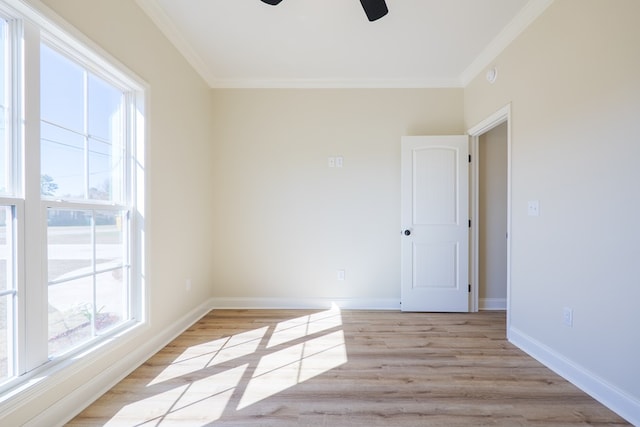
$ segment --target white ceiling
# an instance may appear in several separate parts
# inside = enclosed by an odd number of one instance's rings
[[[211,87],[462,87],[486,68],[500,51],[548,6],[552,0],[387,0],[389,14],[374,23],[368,21],[359,0],[283,0],[278,6],[270,6],[259,0],[136,0],[141,7],[194,67]]]

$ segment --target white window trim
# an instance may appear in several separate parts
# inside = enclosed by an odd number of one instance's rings
[[[19,18],[18,31],[24,26],[24,45],[38,45],[45,40],[57,47],[67,46],[66,53],[103,79],[107,70],[108,82],[128,92],[126,126],[129,131],[127,144],[130,169],[126,171],[131,211],[131,283],[136,289],[131,298],[133,320],[124,323],[105,336],[53,360],[28,359],[33,352],[26,352],[24,339],[29,333],[25,328],[25,309],[19,305],[18,336],[20,349],[17,364],[18,376],[0,387],[0,412],[10,411],[37,395],[62,383],[70,372],[92,365],[110,348],[134,339],[148,327],[149,313],[148,271],[145,254],[149,236],[144,227],[148,220],[145,186],[148,169],[146,164],[147,142],[147,125],[145,107],[148,102],[149,85],[133,72],[69,24],[38,0],[2,0],[0,4],[0,13]],[[32,255],[46,261],[42,254],[46,253],[46,215],[43,216],[45,200],[40,201],[40,182],[26,182],[25,169],[39,162],[39,92],[29,91],[26,83],[39,77],[39,48],[24,50],[25,81],[19,82],[14,101],[25,101],[14,105],[27,117],[37,117],[38,120],[29,120],[25,129],[22,114],[13,118],[15,132],[20,132],[18,138],[28,138],[32,141],[24,141],[24,152],[18,154],[25,164],[24,169],[13,172],[22,192],[14,197],[1,197],[0,202],[16,206],[16,215],[22,216],[22,228],[18,234],[17,250],[24,250],[18,264],[19,281],[25,278],[24,259]],[[18,295],[21,304],[39,305],[45,309],[40,311],[41,318],[35,319],[29,313],[29,323],[46,332],[47,328],[46,292],[31,292],[33,287],[27,288],[19,282]],[[29,270],[30,274],[41,278],[41,285],[46,286],[46,268],[41,265],[39,271]],[[24,223],[39,221],[42,226],[40,230],[25,230]],[[88,203],[92,209],[108,209],[109,205]],[[47,340],[40,340],[45,349],[35,353],[46,354]],[[13,77],[20,75],[14,66]],[[28,221],[25,214],[36,216]],[[26,246],[25,242],[40,242]],[[22,51],[13,46],[12,51]],[[25,288],[31,290],[25,296]],[[85,66],[88,62],[95,66]]]

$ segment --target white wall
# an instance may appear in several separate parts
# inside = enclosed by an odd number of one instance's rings
[[[594,394],[636,423],[640,423],[640,333],[638,257],[640,194],[638,190],[640,147],[640,27],[637,22],[640,12],[640,1],[562,0],[555,3],[494,61],[500,73],[494,85],[487,83],[482,72],[465,90],[465,119],[468,129],[508,103],[512,104],[512,217],[511,338]],[[540,200],[540,217],[527,216],[527,200]],[[574,309],[574,324],[572,328],[563,325],[563,306]]]
[[[314,305],[319,300],[336,300],[350,306],[399,308],[400,278],[400,138],[404,135],[463,133],[463,91],[459,89],[405,90],[382,89],[290,90],[265,89],[261,90],[213,90],[216,149],[214,162],[216,175],[210,191],[216,196],[216,209],[214,294],[220,305],[294,305]],[[328,156],[343,156],[344,168],[329,169]],[[346,281],[336,281],[338,268],[346,271]]]
[[[205,187],[212,180],[210,139],[211,101],[209,88],[132,0],[77,1],[73,0],[45,0],[46,4],[110,54],[136,73],[149,84],[148,124],[149,128],[148,152],[147,213],[146,231],[149,236],[147,281],[150,304],[150,327],[137,332],[135,340],[127,341],[110,350],[104,350],[91,366],[79,364],[52,388],[29,397],[0,416],[0,425],[21,425],[58,401],[73,396],[75,405],[82,404],[95,390],[85,388],[106,372],[115,375],[122,374],[113,368],[179,324],[186,314],[197,308],[210,297],[209,279],[211,275],[211,231],[211,198]],[[185,278],[191,278],[193,286],[190,292],[185,291]],[[52,419],[40,418],[36,425],[52,425]]]

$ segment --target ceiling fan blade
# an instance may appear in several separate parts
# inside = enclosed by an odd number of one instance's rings
[[[271,5],[275,5],[279,4],[282,0],[261,0],[265,3]]]
[[[385,0],[360,0],[360,1],[369,21],[374,21],[384,16],[388,13],[388,9]]]

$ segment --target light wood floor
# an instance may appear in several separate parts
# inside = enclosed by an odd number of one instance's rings
[[[360,311],[333,311],[268,310],[218,310],[211,312],[74,419],[71,426],[318,426],[559,426],[628,425],[624,420],[507,342],[505,338],[505,314],[497,311],[472,314],[437,314]]]

